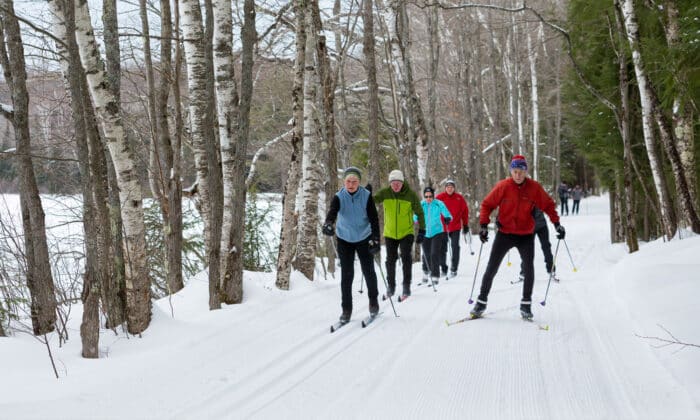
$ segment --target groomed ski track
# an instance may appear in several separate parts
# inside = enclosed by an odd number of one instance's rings
[[[381,317],[363,329],[359,323],[367,314],[367,292],[358,293],[360,274],[358,265],[353,292],[355,307],[350,324],[331,334],[328,329],[341,312],[338,280],[318,280],[283,293],[273,288],[271,277],[255,277],[246,284],[246,303],[211,312],[205,310],[207,283],[199,279],[173,298],[175,319],[171,319],[167,300],[154,305],[154,323],[140,343],[124,344],[124,338],[103,338],[105,345],[116,347],[104,363],[124,365],[123,375],[107,378],[95,362],[73,367],[65,381],[81,381],[81,394],[51,388],[56,381],[37,382],[30,391],[56,398],[50,401],[22,400],[0,405],[7,413],[19,413],[20,405],[32,402],[33,418],[94,418],[95,398],[105,418],[260,419],[678,419],[698,418],[700,410],[690,395],[657,360],[647,342],[634,336],[635,324],[612,283],[611,267],[625,252],[610,251],[606,199],[592,198],[590,213],[561,218],[578,271],[574,273],[562,243],[556,262],[561,283],[551,285],[546,306],[539,305],[548,282],[538,242],[535,257],[536,279],[533,300],[534,323],[522,322],[518,311],[523,283],[509,284],[518,274],[520,261],[516,251],[511,251],[509,267],[504,260],[493,286],[484,318],[447,327],[444,323],[466,316],[471,306],[467,304],[478,253],[479,239],[474,236],[474,257],[462,242],[458,276],[448,281],[440,280],[435,294],[430,286],[414,286],[411,298],[395,307],[401,317],[395,318],[389,302],[380,300]],[[475,291],[475,299],[493,240],[493,233],[482,251]],[[148,359],[146,371],[129,372],[128,365]],[[156,387],[169,390],[154,400],[147,390]],[[413,264],[414,282],[421,278],[420,264]],[[538,323],[549,325],[549,331],[538,329]],[[379,275],[380,295],[385,288]]]
[[[671,392],[677,385],[650,353],[647,344],[632,335],[632,323],[610,289],[608,272],[614,258],[605,254],[609,248],[607,231],[586,232],[587,219],[599,226],[607,223],[607,215],[579,216],[562,219],[568,230],[568,243],[578,269],[574,274],[562,243],[557,261],[562,282],[551,286],[547,306],[540,306],[547,280],[538,243],[536,258],[537,277],[533,306],[535,321],[551,326],[548,332],[520,320],[518,309],[522,284],[510,285],[509,280],[518,275],[519,257],[512,251],[510,268],[504,260],[491,292],[486,318],[448,327],[443,322],[467,315],[467,299],[476,262],[463,245],[458,278],[439,282],[437,294],[429,286],[414,286],[412,298],[395,307],[401,316],[395,319],[388,301],[382,302],[383,318],[362,330],[359,320],[367,314],[366,292],[359,295],[354,284],[355,310],[351,324],[330,335],[326,326],[339,312],[337,285],[319,288],[306,303],[286,302],[274,311],[294,323],[275,329],[276,319],[267,319],[257,328],[262,340],[269,340],[269,346],[255,344],[256,354],[246,354],[243,369],[230,384],[217,388],[207,397],[175,413],[182,418],[199,415],[222,417],[235,413],[243,418],[405,418],[564,419],[568,418],[627,419],[686,418],[697,410],[685,391]],[[488,258],[490,242],[484,247],[476,288]],[[245,354],[246,339],[232,352]],[[667,382],[646,381],[646,377],[667,377]],[[414,264],[414,279],[420,279],[419,264]],[[237,359],[225,357],[219,364],[232,364]]]

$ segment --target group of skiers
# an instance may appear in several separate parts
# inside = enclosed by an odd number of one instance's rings
[[[563,215],[569,215],[568,199],[572,197],[573,203],[571,210],[571,214],[578,214],[580,202],[584,195],[584,192],[580,185],[576,185],[572,188],[562,181],[558,188],[558,193],[560,200],[561,206],[560,213]]]
[[[448,279],[457,276],[460,251],[460,234],[469,235],[469,209],[463,196],[457,192],[454,180],[447,180],[443,192],[437,195],[431,186],[423,189],[423,201],[404,181],[404,174],[399,170],[391,171],[388,178],[389,185],[372,195],[372,187],[361,187],[361,171],[355,167],[348,167],[343,174],[343,187],[332,199],[322,230],[323,234],[338,237],[336,246],[341,268],[341,323],[349,322],[352,312],[352,283],[354,276],[354,257],[356,253],[367,285],[370,317],[376,316],[379,310],[377,280],[372,258],[380,251],[379,221],[376,205],[384,205],[384,235],[386,254],[386,297],[390,298],[396,292],[396,263],[400,255],[402,263],[402,298],[410,297],[412,278],[412,249],[414,242],[422,246],[423,282],[437,283],[441,275]],[[541,213],[546,213],[554,225],[559,239],[564,239],[565,229],[560,225],[555,203],[540,184],[527,176],[527,163],[523,155],[515,155],[510,164],[511,176],[499,182],[483,200],[479,217],[480,229],[479,236],[482,244],[488,241],[490,216],[495,209],[499,210],[496,222],[497,231],[477,301],[470,313],[472,317],[481,317],[486,307],[493,279],[506,253],[513,247],[517,248],[522,261],[521,274],[524,283],[520,310],[523,318],[532,319],[531,299],[534,282],[534,234],[538,235],[542,243],[548,274],[554,270],[546,223]],[[414,237],[414,223],[419,229]],[[449,249],[451,258],[446,260]]]

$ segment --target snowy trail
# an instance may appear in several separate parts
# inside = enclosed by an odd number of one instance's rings
[[[290,293],[272,289],[270,274],[253,274],[246,286],[246,303],[210,313],[206,307],[206,282],[193,283],[173,299],[175,319],[170,318],[167,302],[158,302],[153,325],[141,340],[104,340],[103,345],[111,346],[110,356],[97,362],[71,358],[71,371],[61,382],[45,379],[45,369],[33,368],[14,375],[18,388],[0,392],[0,418],[73,418],[390,419],[461,419],[473,417],[487,419],[700,419],[700,405],[668,368],[662,365],[649,344],[634,336],[641,322],[633,317],[626,301],[628,291],[617,281],[622,274],[616,264],[626,253],[608,243],[607,199],[590,199],[591,214],[563,217],[569,248],[578,269],[575,273],[562,242],[556,262],[561,283],[552,283],[546,307],[539,305],[548,283],[538,243],[535,256],[536,280],[533,298],[534,323],[521,321],[518,308],[523,283],[510,284],[518,275],[520,261],[516,251],[510,254],[511,266],[504,261],[494,281],[485,318],[448,326],[444,323],[467,316],[470,306],[467,302],[478,255],[462,244],[458,277],[439,282],[436,294],[430,286],[413,286],[411,298],[402,303],[394,302],[400,317],[395,318],[388,301],[380,302],[382,316],[364,330],[359,322],[367,313],[367,293],[358,294],[359,284],[353,284],[355,309],[351,323],[331,335],[327,329],[340,312],[338,280],[299,281]],[[483,247],[475,289],[476,296],[492,242]],[[75,339],[57,357],[64,358],[79,349]],[[413,264],[414,279],[421,279],[420,264]],[[539,324],[549,325],[549,330],[539,329]],[[379,276],[380,294],[385,289]]]

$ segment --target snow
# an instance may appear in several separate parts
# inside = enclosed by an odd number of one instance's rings
[[[700,237],[684,234],[681,240],[643,244],[640,251],[629,256],[623,244],[609,244],[608,197],[593,197],[582,200],[580,215],[562,217],[576,272],[562,243],[557,258],[561,282],[551,284],[546,306],[534,305],[535,323],[522,322],[518,310],[522,284],[509,284],[518,274],[518,252],[510,252],[510,267],[505,260],[495,280],[484,319],[446,326],[445,320],[464,318],[478,256],[479,239],[474,236],[475,256],[463,243],[458,277],[440,282],[435,293],[431,287],[413,286],[413,297],[395,306],[400,317],[395,318],[388,302],[380,302],[382,316],[364,330],[359,322],[367,311],[366,291],[358,294],[359,281],[353,285],[355,305],[352,322],[332,335],[328,329],[340,313],[339,280],[318,274],[314,283],[293,272],[291,291],[285,292],[274,288],[274,273],[245,273],[244,303],[209,312],[206,275],[200,275],[172,298],[172,315],[168,298],[154,303],[152,324],[140,338],[103,330],[100,343],[101,359],[89,360],[80,358],[79,307],[71,311],[71,340],[59,349],[54,336],[51,342],[61,378],[54,379],[44,345],[24,333],[0,339],[0,418],[94,419],[99,418],[414,419],[529,419],[700,419],[700,348],[664,344],[641,336],[670,338],[665,329],[684,342],[700,345],[699,308]],[[538,302],[544,297],[547,279],[538,243],[534,300]],[[484,245],[477,278],[477,290],[492,242]],[[420,265],[413,264],[414,280],[420,277]]]

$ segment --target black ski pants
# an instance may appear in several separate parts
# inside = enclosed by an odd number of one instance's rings
[[[410,234],[400,239],[394,239],[385,237],[385,246],[387,255],[386,259],[387,281],[390,289],[395,290],[396,282],[396,262],[399,256],[398,251],[400,250],[403,274],[403,287],[410,287],[412,276],[412,257],[411,253],[414,240],[414,235]]]
[[[579,212],[579,210],[580,200],[573,200],[573,203],[571,211],[572,215],[574,214],[578,214]]]
[[[425,238],[421,245],[422,245],[423,265],[422,263],[423,273],[430,272],[431,277],[436,278],[440,277],[440,262],[445,253],[444,249],[446,242],[447,233],[443,232],[429,238]]]
[[[522,265],[524,273],[524,281],[522,299],[522,303],[530,303],[534,284],[534,234],[525,235],[507,234],[500,232],[496,233],[486,270],[483,276],[482,280],[480,293],[478,298],[481,303],[487,303],[489,294],[493,280],[503,259],[509,250],[514,247],[518,249],[522,261]]]
[[[354,264],[355,254],[357,254],[366,283],[369,300],[377,299],[378,294],[377,283],[377,278],[373,262],[373,256],[370,254],[368,245],[369,237],[364,240],[359,242],[353,243],[337,238],[337,250],[341,268],[341,305],[343,309],[352,310],[352,286],[354,275]]]
[[[569,211],[568,204],[568,198],[560,196],[561,205],[560,214],[560,215],[564,215],[564,214],[568,215]]]
[[[457,271],[460,259],[460,230],[458,230],[447,233],[443,242],[444,244],[440,263],[443,274],[447,274],[448,270],[447,258],[448,250],[451,250],[451,259],[449,268],[452,273]]]
[[[553,268],[553,256],[551,248],[551,243],[549,239],[549,231],[547,225],[535,231],[535,235],[538,237],[544,256],[546,270],[548,274],[552,272]],[[520,272],[521,276],[524,276],[524,261],[521,261],[521,270]]]

